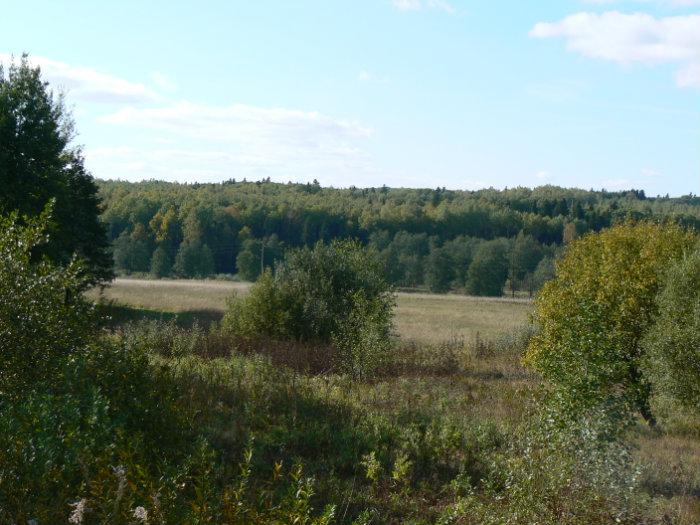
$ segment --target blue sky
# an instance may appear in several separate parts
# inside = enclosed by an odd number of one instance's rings
[[[27,0],[3,6],[0,61],[27,51],[52,83],[66,90],[89,167],[98,178],[216,181],[234,178],[310,181],[315,178],[325,185],[433,187],[466,188],[553,185],[615,190],[641,187],[651,195],[700,193],[700,0],[605,0],[469,1],[463,0],[239,1],[180,2],[176,1],[64,2]]]

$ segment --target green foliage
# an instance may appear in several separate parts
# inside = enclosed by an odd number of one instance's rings
[[[533,283],[533,290],[539,290],[543,287],[545,283],[553,279],[556,275],[554,258],[548,257],[544,257],[537,265],[532,275]]]
[[[555,279],[545,284],[537,298],[534,318],[540,332],[530,341],[525,361],[539,371],[556,389],[564,411],[574,418],[580,409],[611,403],[624,412],[634,406],[651,424],[654,420],[649,407],[649,385],[640,368],[643,352],[640,342],[657,314],[656,296],[662,285],[665,270],[691,248],[696,238],[692,233],[674,225],[659,225],[651,223],[625,223],[596,234],[590,234],[572,242],[557,266]]]
[[[240,278],[246,281],[253,282],[257,280],[261,272],[261,243],[253,239],[248,239],[243,242],[241,250],[236,258],[236,267]]]
[[[658,298],[659,315],[655,323],[649,330],[644,342],[644,347],[646,352],[645,373],[651,380],[656,390],[669,396],[686,408],[700,414],[700,250],[696,250],[672,267],[666,277],[666,284]]]
[[[205,277],[211,275],[214,271],[214,262],[212,253],[208,246],[197,243],[188,243],[186,242],[181,245],[176,257],[173,269],[177,276],[189,278],[198,277]]]
[[[355,377],[361,379],[374,376],[390,362],[391,342],[389,338],[390,314],[386,310],[386,305],[382,300],[369,299],[362,293],[358,291],[352,301],[352,305],[346,319],[338,325],[337,330],[330,335],[334,346],[339,350],[341,363],[344,371]]]
[[[38,215],[51,198],[55,203],[48,229],[50,240],[37,249],[37,253],[49,256],[54,262],[67,264],[76,253],[84,262],[83,270],[91,283],[108,280],[112,277],[112,262],[108,252],[108,242],[104,227],[99,219],[100,207],[96,185],[84,166],[84,161],[80,148],[70,146],[74,133],[73,122],[60,97],[55,95],[41,78],[40,70],[29,65],[27,57],[23,56],[19,62],[13,62],[6,71],[0,66],[0,206],[0,214],[8,214],[16,209],[20,214]]]
[[[492,240],[508,241],[507,258],[513,285],[531,290],[532,283],[524,281],[526,275],[533,273],[539,257],[554,255],[554,248],[578,235],[608,227],[626,219],[656,219],[669,218],[682,224],[700,226],[700,199],[692,196],[677,198],[647,198],[639,192],[597,192],[548,186],[532,189],[462,191],[418,189],[365,188],[333,189],[312,185],[272,183],[268,181],[186,185],[154,181],[137,183],[107,181],[99,183],[105,206],[103,218],[108,227],[110,240],[115,241],[124,231],[131,232],[140,224],[148,225],[149,249],[164,245],[173,258],[183,242],[212,249],[216,273],[238,273],[246,280],[255,281],[263,267],[270,267],[286,250],[336,239],[359,239],[378,251],[391,285],[412,287],[426,285],[442,290],[448,281],[456,290],[463,287],[478,244]]]
[[[47,260],[32,262],[32,251],[45,242],[49,211],[36,219],[26,218],[20,223],[15,213],[0,221],[0,484],[0,523],[81,523],[86,524],[181,523],[238,524],[297,523],[322,525],[330,523],[335,511],[331,505],[318,515],[312,510],[313,483],[297,465],[287,472],[277,463],[269,480],[253,478],[250,453],[236,473],[209,444],[207,431],[192,424],[206,419],[200,413],[206,404],[192,405],[191,391],[176,382],[177,374],[160,356],[188,357],[203,337],[201,329],[170,334],[163,330],[134,333],[129,328],[123,337],[108,337],[98,332],[89,308],[79,296],[85,277],[77,261],[62,269]],[[199,384],[198,394],[209,385]]]
[[[483,242],[477,249],[472,262],[469,267],[468,274],[468,279],[466,289],[469,294],[480,296],[502,296],[508,273],[508,257],[507,248],[504,242],[498,241]]]
[[[32,261],[34,251],[46,243],[48,239],[45,233],[50,217],[50,208],[37,218],[20,220],[15,212],[6,218],[0,218],[0,359],[0,395],[13,398],[54,380],[62,362],[84,345],[91,326],[91,309],[80,298],[79,292],[85,285],[86,279],[80,262],[73,260],[66,268],[58,267],[46,259],[37,264]]]
[[[430,253],[427,262],[427,266],[425,278],[426,283],[431,292],[442,293],[449,291],[454,277],[453,272],[453,262],[444,248],[434,248]]]
[[[274,275],[267,271],[251,289],[248,296],[241,299],[234,297],[229,304],[229,309],[223,321],[224,330],[249,340],[263,338],[321,343],[335,343],[345,357],[345,361],[354,373],[363,374],[375,370],[388,349],[394,299],[376,258],[358,243],[349,241],[334,241],[328,245],[317,243],[313,249],[306,248],[288,252]]]
[[[164,247],[160,246],[153,253],[150,263],[150,273],[152,277],[160,278],[169,276],[172,270],[173,262],[168,252]]]
[[[638,474],[628,449],[618,442],[606,440],[607,431],[604,427],[605,415],[593,414],[579,420],[566,430],[553,427],[550,418],[544,413],[533,417],[533,421],[520,431],[506,454],[496,457],[490,467],[491,475],[483,491],[470,490],[444,513],[439,523],[444,524],[460,523],[479,525],[529,525],[534,523],[544,525],[604,525],[615,523],[634,525],[653,522],[650,501],[638,492]]]
[[[148,242],[124,231],[113,243],[113,255],[116,269],[127,272],[144,272],[148,271],[150,263],[150,254]]]

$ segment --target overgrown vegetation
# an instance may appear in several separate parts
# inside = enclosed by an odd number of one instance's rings
[[[129,339],[99,335],[88,305],[81,298],[84,277],[77,261],[62,269],[46,259],[33,264],[32,251],[48,240],[45,233],[51,216],[48,211],[38,219],[25,218],[20,225],[17,214],[3,220],[0,232],[0,347],[2,362],[0,369],[0,522],[11,523],[141,523],[267,523],[274,521],[327,524],[334,511],[331,507],[314,519],[308,502],[313,493],[311,481],[303,476],[300,466],[288,471],[276,465],[270,482],[251,479],[250,452],[237,451],[244,463],[222,462],[222,452],[213,449],[206,434],[192,425],[198,411],[181,392],[172,367],[164,363],[156,364],[146,349]]]
[[[616,423],[596,410],[583,411],[567,427],[561,427],[539,393],[537,377],[520,365],[521,356],[533,333],[531,329],[493,339],[454,340],[432,345],[392,339],[389,359],[370,382],[350,368],[307,366],[315,361],[327,365],[334,332],[300,332],[293,341],[272,341],[253,347],[241,344],[241,335],[216,325],[180,327],[173,321],[152,320],[113,325],[109,332],[86,321],[73,331],[76,337],[45,344],[50,358],[6,375],[12,360],[3,360],[3,377],[25,377],[11,399],[4,381],[0,407],[0,518],[7,522],[70,523],[494,523],[581,524],[691,522],[699,516],[644,490],[649,482],[629,442],[607,426]],[[372,268],[364,249],[355,244],[338,243],[292,254],[279,267],[279,277],[268,273],[257,286],[270,279],[272,289],[306,290],[314,300],[329,292],[325,305],[340,315],[337,327],[359,327],[352,311],[373,311],[356,302],[344,302],[364,289],[364,301],[387,297],[385,283],[366,287],[364,274]],[[35,332],[40,326],[12,321],[33,309],[32,287],[38,282],[58,282],[63,293],[46,294],[46,307],[83,312],[82,300],[70,275],[50,262],[36,263],[29,257],[33,244],[43,239],[42,220],[24,220],[31,228],[10,221],[0,234],[5,262],[0,287],[19,299],[3,303],[1,322],[15,333]],[[33,374],[54,369],[47,382]],[[316,275],[318,263],[330,260],[323,274]],[[32,349],[28,338],[12,351]],[[326,287],[339,277],[348,286]],[[350,342],[364,342],[351,331]]]

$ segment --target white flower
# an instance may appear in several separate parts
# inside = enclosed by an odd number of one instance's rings
[[[138,506],[133,510],[133,514],[135,518],[139,521],[143,523],[147,523],[148,516],[148,512],[147,511],[143,506]]]
[[[82,499],[69,505],[74,508],[68,520],[70,522],[68,523],[80,525],[83,521],[84,515],[87,509],[87,501],[84,497]]]

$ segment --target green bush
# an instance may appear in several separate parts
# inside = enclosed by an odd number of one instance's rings
[[[34,251],[49,240],[45,233],[50,217],[50,207],[42,215],[34,219],[26,218],[22,220],[15,213],[0,220],[0,396],[11,398],[44,386],[48,381],[54,382],[62,363],[74,352],[85,345],[93,324],[92,308],[80,298],[80,291],[86,284],[82,266],[76,259],[65,267],[59,267],[45,259],[35,264],[32,259]]]
[[[658,300],[659,316],[647,335],[644,344],[646,351],[645,373],[649,376],[656,390],[667,395],[695,413],[700,413],[700,250],[697,250],[671,268],[666,279],[666,285],[659,295]]]
[[[274,275],[267,270],[244,298],[233,297],[229,302],[229,307],[222,324],[224,330],[246,340],[265,339],[294,341],[325,344],[334,343],[341,352],[345,368],[358,376],[372,373],[387,353],[392,323],[394,297],[376,258],[357,242],[335,241],[329,244],[317,243],[313,249],[305,248],[288,252]]]

